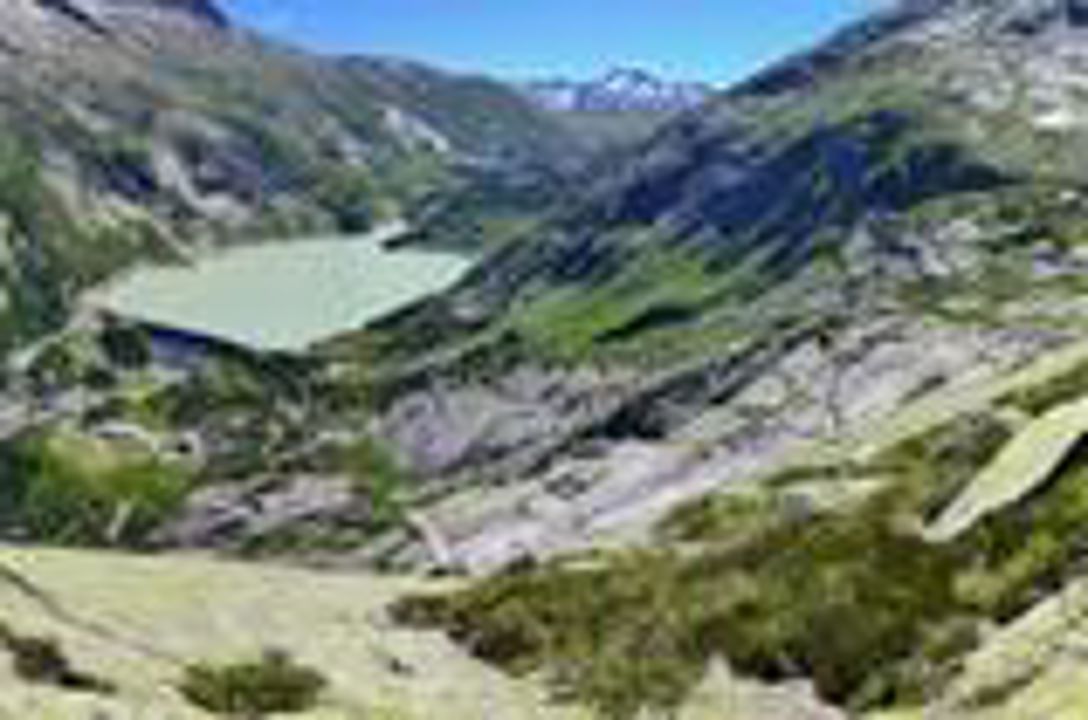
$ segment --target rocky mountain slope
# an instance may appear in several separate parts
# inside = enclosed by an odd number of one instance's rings
[[[645,147],[604,167],[579,204],[493,254],[456,293],[388,326],[384,408],[374,424],[434,486],[416,520],[432,541],[403,546],[396,562],[446,564],[482,573],[512,568],[444,601],[408,605],[405,622],[448,630],[474,652],[507,669],[555,674],[556,691],[634,718],[641,704],[673,706],[718,653],[746,674],[772,681],[808,676],[824,699],[852,712],[908,717],[1036,717],[1058,706],[1084,665],[1068,647],[1037,663],[996,649],[1044,615],[1073,635],[1080,621],[1041,609],[1078,585],[1083,572],[1080,399],[1085,395],[1085,165],[1085,7],[1066,0],[901,2],[770,68],[666,126]],[[1002,660],[987,681],[971,675],[998,655]],[[601,546],[633,544],[643,550],[602,553]],[[421,356],[420,335],[440,351]],[[1031,654],[1033,639],[1008,651]],[[630,664],[632,656],[668,659]]]
[[[13,0],[0,6],[0,125],[3,129],[2,215],[5,221],[4,337],[30,334],[57,321],[78,288],[140,255],[178,256],[180,244],[212,241],[217,234],[279,236],[325,228],[358,229],[385,217],[412,214],[433,197],[482,175],[493,184],[534,182],[573,161],[581,151],[568,132],[513,91],[483,78],[453,76],[412,63],[381,59],[317,57],[237,28],[213,3],[146,0]]]
[[[1077,282],[1083,168],[1076,162],[1085,137],[1077,122],[1055,125],[1054,117],[1079,118],[1080,24],[1048,3],[962,3],[899,5],[738,86],[693,115],[676,119],[648,146],[602,171],[581,202],[553,224],[494,254],[448,302],[413,321],[449,334],[487,324],[489,336],[474,335],[465,352],[475,363],[521,357],[592,368],[563,382],[576,397],[599,393],[598,407],[636,371],[642,380],[629,398],[615,397],[615,416],[589,420],[584,431],[614,439],[649,440],[678,431],[713,404],[726,404],[775,365],[790,376],[804,371],[813,396],[825,396],[838,381],[828,364],[840,356],[854,363],[879,353],[902,353],[915,382],[990,358],[1001,363],[1075,332],[1075,325],[1033,321],[1039,314],[1073,312],[1073,301],[1060,293]],[[866,402],[845,392],[843,413],[814,410],[801,436],[835,427],[858,414],[895,406],[895,393]],[[956,347],[907,361],[916,346],[944,345],[954,339]],[[544,392],[563,397],[548,381],[539,380]]]
[[[2,444],[0,528],[12,539],[178,550],[197,547],[255,558],[477,575],[476,581],[370,590],[338,575],[321,581],[383,602],[398,630],[359,630],[378,647],[413,653],[406,639],[442,629],[463,651],[435,640],[449,659],[419,677],[422,695],[439,694],[451,667],[512,716],[543,688],[575,717],[739,717],[1017,720],[1084,716],[1083,619],[1088,466],[1083,445],[1088,374],[1086,110],[1088,12],[1079,0],[908,0],[894,5],[675,118],[636,150],[598,160],[576,200],[566,196],[539,221],[509,233],[456,290],[302,358],[220,358],[179,379],[116,357],[117,337],[73,338],[73,352],[42,353],[29,379],[69,400],[107,370],[118,377],[81,409]],[[351,615],[332,590],[294,616],[296,576],[268,572],[261,591],[285,608],[274,624],[308,663],[326,666],[325,629]],[[223,578],[224,627],[238,622],[235,601],[261,572],[236,566],[185,565],[168,554],[143,566],[155,585],[179,577]],[[61,595],[70,560],[96,579],[117,559],[77,554],[58,561],[31,552],[6,561]],[[23,623],[101,650],[101,639],[57,624],[15,583]],[[176,614],[151,603],[132,605],[164,637],[177,638]],[[149,676],[134,675],[122,697],[178,701]],[[415,680],[359,662],[398,698],[412,696]],[[128,618],[125,598],[74,602]],[[218,653],[186,632],[194,654]],[[264,625],[238,641],[265,643]],[[513,688],[497,669],[532,681]],[[88,652],[79,663],[107,674]]]
[[[1054,116],[1080,117],[1080,41],[1085,31],[1066,3],[955,3],[897,5],[762,73],[667,126],[648,146],[603,166],[581,200],[551,223],[494,253],[457,292],[391,329],[397,398],[380,422],[426,473],[537,477],[547,487],[552,460],[584,447],[592,459],[573,474],[616,479],[615,494],[638,497],[689,478],[693,490],[774,462],[799,440],[840,434],[969,369],[1008,367],[1077,337],[1083,168],[1076,162],[1086,138],[1076,123],[1055,127]],[[662,466],[640,480],[622,454],[665,439],[698,450],[661,453]],[[446,346],[428,362],[411,338],[446,336]],[[568,473],[562,462],[554,481]]]

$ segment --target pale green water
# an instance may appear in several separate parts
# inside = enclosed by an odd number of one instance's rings
[[[403,250],[389,251],[371,237],[311,240],[241,247],[200,258],[194,267],[143,267],[94,294],[93,304],[129,317],[197,331],[263,350],[298,350],[340,332],[355,329],[452,285],[465,274],[472,261],[460,255]]]

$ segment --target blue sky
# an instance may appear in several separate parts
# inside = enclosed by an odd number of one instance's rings
[[[874,5],[871,0],[575,0],[221,0],[236,17],[265,31],[325,52],[355,52],[399,55],[427,61],[456,70],[479,71],[514,78],[559,75],[585,78],[617,65],[645,67],[677,78],[700,79],[721,83],[737,80],[767,62],[814,41]]]

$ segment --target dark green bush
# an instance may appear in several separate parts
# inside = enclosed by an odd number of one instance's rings
[[[1055,376],[1040,384],[1014,390],[1000,400],[1032,415],[1039,415],[1062,403],[1070,402],[1088,393],[1088,361],[1076,365],[1067,372]]]
[[[740,672],[768,679],[810,677],[823,697],[848,706],[868,705],[867,689],[877,680],[893,683],[881,695],[900,698],[907,690],[894,684],[895,669],[919,652],[938,626],[959,613],[954,585],[956,553],[895,529],[896,497],[876,499],[853,515],[815,517],[806,523],[770,521],[756,533],[730,536],[719,547],[696,555],[657,553],[613,557],[607,565],[590,570],[548,564],[533,572],[500,575],[452,596],[411,599],[395,609],[397,619],[410,624],[444,627],[478,657],[517,672],[543,671],[555,677],[562,695],[591,704],[612,718],[631,719],[644,706],[666,708],[678,706],[697,683],[711,658],[726,657]]]
[[[183,696],[194,705],[217,714],[247,718],[258,718],[271,713],[298,713],[314,708],[328,683],[321,673],[313,669],[296,663],[285,652],[269,650],[258,659],[223,665],[201,663],[188,666],[178,687]]]
[[[686,542],[726,542],[735,543],[750,540],[763,531],[781,524],[787,516],[787,504],[778,495],[770,493],[732,495],[714,494],[680,506],[666,517],[656,529],[663,540]]]
[[[924,518],[930,517],[941,510],[997,453],[1013,434],[1005,423],[987,412],[958,417],[919,436],[908,439],[882,452],[873,462],[873,470],[896,477],[904,496],[910,496],[911,510]]]
[[[1083,572],[1084,547],[1088,547],[1088,446],[1084,446],[1070,458],[1048,487],[1024,501],[986,519],[958,541],[964,555],[972,554],[973,561],[963,574],[961,595],[978,611],[999,621],[1007,621],[1021,614],[1043,597],[1061,587],[1071,578]]]
[[[411,481],[411,474],[401,464],[390,449],[378,439],[366,436],[342,450],[337,461],[340,470],[346,471],[352,479],[354,490],[368,501],[370,512],[370,522],[376,528],[384,528],[396,523],[401,519],[402,511],[400,494]]]
[[[137,545],[180,506],[191,487],[189,474],[183,468],[147,457],[126,459],[104,469],[91,469],[79,459],[57,450],[46,436],[29,436],[0,446],[0,523],[20,528],[36,540],[73,545]]]
[[[63,341],[53,341],[40,351],[27,371],[28,378],[36,393],[44,394],[77,384],[82,376],[82,360],[71,346]]]
[[[0,645],[11,654],[13,670],[18,677],[27,682],[50,685],[68,690],[106,694],[116,692],[112,683],[74,668],[56,639],[18,634],[5,624],[0,623]]]
[[[108,322],[102,330],[99,340],[102,348],[110,362],[122,368],[129,369],[138,369],[147,365],[152,359],[151,345],[147,332],[138,327],[120,322]]]

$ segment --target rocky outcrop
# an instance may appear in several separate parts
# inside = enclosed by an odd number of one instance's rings
[[[216,29],[226,29],[230,23],[227,14],[212,0],[35,0],[38,6],[74,21],[96,32],[102,32],[104,28],[113,23],[122,23],[135,17],[156,22],[186,22]]]

